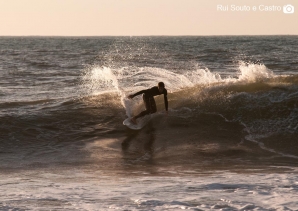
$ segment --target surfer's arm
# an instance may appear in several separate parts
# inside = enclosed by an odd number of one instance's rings
[[[165,109],[168,113],[168,102],[167,93],[168,92],[164,93],[164,101],[165,105]]]
[[[147,91],[146,90],[142,90],[134,94],[129,95],[128,97],[131,99],[138,95],[143,94]]]

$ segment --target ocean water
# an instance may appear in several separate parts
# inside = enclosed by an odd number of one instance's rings
[[[298,160],[298,36],[210,36],[206,37],[0,37],[0,210],[214,210],[298,210],[298,184],[297,180]],[[162,95],[155,97],[158,110],[142,130],[132,131],[122,124],[124,119],[143,110],[144,106],[140,95],[132,100],[126,99],[129,94],[157,85],[162,80],[168,89],[169,115],[165,115]]]

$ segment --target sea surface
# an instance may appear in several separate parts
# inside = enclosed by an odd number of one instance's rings
[[[200,36],[196,37],[0,37],[0,210],[194,210],[298,210],[298,36]],[[168,116],[164,111],[163,95],[155,97],[158,112],[151,115],[149,122],[142,130],[132,131],[122,124],[123,120],[144,110],[141,95],[129,100],[128,95],[157,85],[162,80],[168,90],[169,108]]]

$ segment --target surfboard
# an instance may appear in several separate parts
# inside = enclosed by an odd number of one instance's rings
[[[130,117],[128,118],[123,121],[123,125],[125,125],[129,128],[135,130],[139,130],[143,128],[149,121],[151,119],[150,115],[148,115],[140,119],[137,119],[137,124],[133,124],[130,119],[132,118]]]

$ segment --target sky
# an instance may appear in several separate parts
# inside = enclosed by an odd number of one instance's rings
[[[171,36],[188,35],[194,36],[209,35],[298,35],[298,0],[0,0],[0,36],[134,36],[167,35]],[[294,13],[283,13],[284,5],[290,12],[294,11]],[[264,11],[265,8],[277,8],[273,11]],[[237,8],[240,11],[232,11]]]

